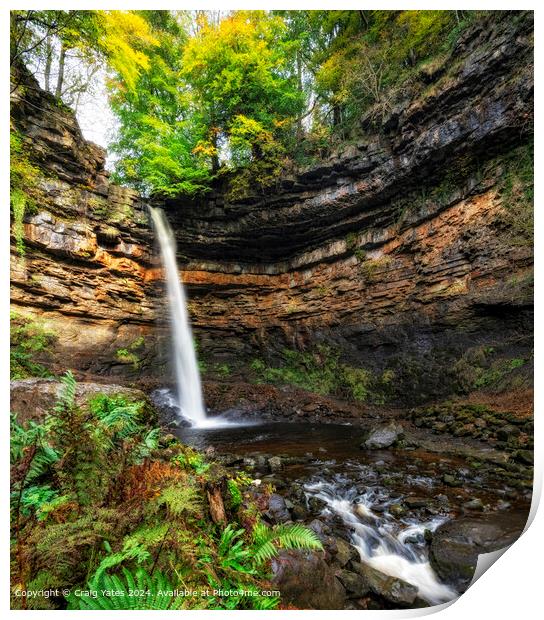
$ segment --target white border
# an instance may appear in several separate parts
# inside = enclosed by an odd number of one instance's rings
[[[542,474],[544,470],[542,443],[542,389],[537,381],[535,387],[535,479],[533,499],[528,528],[516,543],[464,594],[456,602],[424,610],[364,611],[333,611],[334,616],[342,614],[362,614],[364,618],[391,618],[418,617],[438,612],[442,620],[491,617],[495,620],[527,618],[531,620],[541,614],[541,600],[542,594],[541,571],[544,534],[544,510],[536,511],[542,488]],[[9,151],[8,147],[9,85],[9,9],[84,9],[105,8],[104,3],[88,2],[75,3],[64,0],[53,2],[16,2],[12,0],[0,9],[3,52],[0,58],[1,68],[0,83],[4,92],[0,102],[2,114],[0,159],[1,157],[2,234],[0,266],[4,294],[1,299],[0,309],[3,327],[1,367],[2,377],[2,397],[5,429],[2,434],[4,513],[2,534],[0,541],[3,556],[1,598],[3,610],[9,610],[9,514],[7,496],[9,489],[9,432],[8,427],[9,395],[9,366],[8,355],[9,299],[7,294],[9,279]],[[311,2],[302,0],[298,2],[210,2],[205,0],[189,3],[164,0],[155,6],[150,2],[135,1],[129,2],[109,1],[106,5],[108,9],[253,9],[360,9],[362,3],[346,1],[339,6],[336,2]],[[442,9],[487,10],[535,9],[535,39],[536,111],[543,102],[541,74],[542,56],[541,9],[533,2],[524,2],[520,7],[513,2],[441,2],[393,2],[382,0],[376,9]],[[537,313],[535,323],[535,377],[544,377],[542,358],[542,328],[539,322],[541,306],[541,271],[544,248],[535,242],[535,302]],[[536,117],[535,170],[543,170],[541,118],[537,113]],[[283,611],[283,617],[302,614],[320,618],[330,617],[331,611]],[[149,611],[117,612],[116,617],[132,616],[144,613],[149,617],[168,617],[169,612]],[[542,237],[543,214],[541,208],[535,208],[535,236],[539,241]],[[535,203],[539,205],[542,193],[540,179],[536,176]],[[43,613],[63,613],[65,618],[80,617],[81,612],[53,612]],[[241,611],[249,618],[258,617],[267,612]],[[7,611],[18,615],[30,614],[36,619],[36,612],[24,611]],[[180,612],[185,616],[203,615],[205,611]],[[85,612],[103,618],[99,612]]]

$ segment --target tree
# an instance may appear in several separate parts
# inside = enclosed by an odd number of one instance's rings
[[[192,194],[205,191],[209,179],[207,154],[195,149],[204,135],[198,112],[193,103],[191,94],[181,78],[181,59],[186,38],[185,14],[175,14],[168,11],[142,11],[156,43],[146,48],[147,65],[134,82],[129,81],[122,73],[116,72],[109,83],[111,108],[120,122],[116,137],[111,146],[112,150],[118,157],[114,178],[121,182],[130,184],[146,194],[154,193],[165,195]]]
[[[125,81],[133,87],[140,71],[146,67],[148,60],[142,48],[156,43],[151,34],[146,20],[134,11],[33,11],[11,11],[11,64],[24,61],[38,76],[42,74],[45,88],[68,104],[74,104],[78,97],[89,85],[99,66],[105,62],[122,76]],[[55,80],[53,70],[56,65]]]
[[[296,118],[303,108],[304,98],[293,75],[289,71],[284,35],[286,28],[282,17],[261,11],[237,11],[217,23],[210,23],[205,14],[201,18],[201,25],[196,35],[189,39],[184,49],[182,64],[182,74],[192,92],[206,131],[205,140],[198,146],[212,156],[212,171],[217,171],[221,156],[236,163],[259,159],[278,151],[287,134],[292,130]],[[271,149],[272,141],[277,144]]]

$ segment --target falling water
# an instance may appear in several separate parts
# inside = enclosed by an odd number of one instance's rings
[[[381,572],[401,579],[417,587],[419,596],[434,605],[453,600],[458,595],[454,590],[437,579],[424,550],[423,536],[426,529],[432,531],[446,519],[438,516],[427,522],[421,523],[407,519],[399,525],[387,510],[383,513],[377,514],[372,509],[373,504],[379,503],[386,507],[393,502],[386,494],[370,489],[360,495],[348,479],[343,479],[341,476],[332,481],[319,480],[305,485],[306,494],[315,496],[325,502],[327,511],[340,517],[351,532],[351,541],[358,551],[362,561]],[[420,545],[406,544],[408,538],[420,538]]]
[[[151,218],[158,238],[163,266],[165,270],[169,310],[172,326],[172,333],[173,353],[179,406],[183,417],[187,418],[196,426],[203,426],[206,422],[206,415],[203,403],[200,376],[188,316],[186,298],[183,284],[180,278],[176,260],[176,246],[173,232],[162,209],[150,207]]]

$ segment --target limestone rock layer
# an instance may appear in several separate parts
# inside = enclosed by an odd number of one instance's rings
[[[516,13],[466,32],[448,59],[420,76],[427,84],[394,106],[383,125],[374,130],[362,119],[363,137],[328,160],[278,180],[275,188],[232,202],[220,186],[200,200],[162,200],[176,233],[182,276],[189,288],[191,314],[202,357],[240,367],[258,356],[278,360],[284,347],[312,350],[321,342],[337,351],[348,364],[380,370],[396,366],[401,385],[428,398],[447,393],[456,381],[451,372],[476,347],[492,347],[497,351],[527,354],[532,344],[532,237],[525,224],[529,217],[518,186],[520,169],[531,155],[533,106],[532,13]],[[13,122],[43,173],[40,185],[44,198],[25,219],[25,257],[12,248],[12,302],[14,309],[40,318],[57,333],[55,357],[62,365],[93,374],[146,375],[166,379],[167,324],[161,279],[144,202],[134,191],[112,185],[104,168],[105,152],[84,140],[70,110],[62,109],[26,75],[25,88],[13,91]]]

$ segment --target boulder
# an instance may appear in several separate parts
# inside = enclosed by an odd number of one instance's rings
[[[400,606],[409,606],[413,604],[417,597],[418,591],[417,587],[399,578],[390,576],[364,563],[351,562],[351,568],[362,577],[368,590],[394,604]]]
[[[337,537],[336,540],[336,547],[337,551],[334,557],[336,563],[343,567],[351,560],[358,559],[359,555],[358,551],[354,547],[344,540]]]
[[[463,504],[463,508],[472,511],[482,511],[484,510],[484,506],[482,500],[478,498],[472,498],[474,499],[468,501]]]
[[[430,563],[440,579],[460,592],[464,592],[468,588],[475,571],[478,555],[482,553],[488,553],[508,546],[516,540],[524,529],[527,513],[510,513],[496,513],[483,517],[466,517],[446,522],[434,532],[430,548]]]
[[[338,570],[336,575],[346,591],[348,598],[359,598],[364,596],[369,593],[370,589],[368,584],[364,577],[358,573],[346,570]]]
[[[41,422],[47,413],[52,410],[60,395],[62,386],[61,382],[55,379],[43,378],[31,378],[11,381],[10,388],[11,412],[16,413],[19,423],[24,423],[30,420]],[[114,384],[106,384],[77,382],[75,401],[78,406],[86,406],[90,399],[99,394],[107,394],[108,396],[121,395],[131,400],[149,402],[145,393],[139,390]]]
[[[269,519],[277,523],[284,523],[291,520],[291,517],[285,501],[283,497],[277,494],[272,494],[269,499],[268,505],[268,509],[265,514]]]
[[[364,442],[361,444],[361,448],[368,449],[382,449],[390,447],[398,440],[402,438],[403,429],[400,425],[394,422],[388,424],[372,428]]]
[[[343,608],[346,595],[343,587],[331,568],[324,560],[321,553],[312,551],[292,550],[288,551],[280,551],[277,557],[272,559],[272,583],[274,587],[280,590],[283,601],[302,609],[326,609],[335,610]]]
[[[271,473],[275,473],[279,471],[283,468],[283,464],[281,458],[277,456],[275,456],[268,459],[268,465],[271,472]]]
[[[409,509],[415,509],[425,507],[430,503],[430,500],[427,498],[415,496],[409,496],[404,498],[404,502]]]

